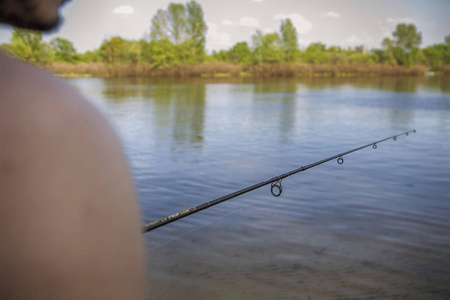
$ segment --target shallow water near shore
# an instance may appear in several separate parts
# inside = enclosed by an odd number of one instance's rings
[[[130,162],[140,198],[144,224],[160,219],[302,166],[405,131],[416,129],[417,133],[380,143],[375,151],[370,147],[345,156],[343,166],[332,161],[283,180],[283,193],[279,198],[272,197],[269,186],[262,188],[146,234],[145,239],[148,263],[149,299],[450,299],[450,78],[440,77],[419,78],[383,78],[264,80],[236,79],[206,80],[103,79],[83,78],[66,80],[103,111],[116,127]]]

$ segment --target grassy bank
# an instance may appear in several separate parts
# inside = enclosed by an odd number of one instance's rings
[[[424,66],[416,66],[409,68],[400,66],[382,65],[383,64],[366,66],[358,64],[338,65],[283,64],[270,64],[249,66],[220,62],[202,64],[173,66],[166,68],[154,68],[149,65],[139,64],[121,64],[115,65],[103,63],[79,63],[75,64],[63,63],[54,63],[47,66],[47,69],[59,76],[68,77],[240,77],[244,76],[255,77],[339,77],[362,76],[425,76],[431,69]],[[438,71],[450,74],[450,66],[447,66]]]

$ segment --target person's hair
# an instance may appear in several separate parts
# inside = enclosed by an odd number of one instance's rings
[[[0,23],[4,23],[12,26],[21,28],[26,29],[42,31],[51,31],[57,28],[61,21],[59,15],[57,15],[50,20],[43,20],[38,17],[36,13],[39,9],[39,0],[0,0]]]

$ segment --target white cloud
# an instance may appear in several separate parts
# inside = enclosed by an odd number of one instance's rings
[[[206,47],[208,51],[219,50],[229,48],[232,46],[231,35],[227,33],[223,32],[219,32],[216,24],[207,22],[207,25],[208,29],[206,37],[207,44]]]
[[[130,6],[126,5],[125,5],[117,7],[113,11],[113,13],[118,14],[132,14],[134,12],[134,8]]]
[[[236,23],[232,21],[228,20],[223,20],[221,23],[222,25],[227,26],[231,26],[236,25]]]
[[[284,13],[281,13],[274,16],[274,19],[279,20],[290,19],[299,34],[305,34],[310,31],[311,31],[313,26],[312,23],[307,20],[300,15],[295,13],[293,14],[289,14],[285,15]]]
[[[338,18],[340,17],[340,14],[332,11],[329,11],[324,14],[325,17]]]
[[[244,17],[240,19],[239,25],[243,26],[254,27],[259,27],[259,25],[260,25],[258,20],[254,18],[250,17]]]
[[[417,22],[415,20],[408,17],[404,17],[400,18],[388,18],[386,21],[386,22],[391,24],[406,23],[413,23]]]
[[[263,0],[251,0],[254,2],[263,2]]]

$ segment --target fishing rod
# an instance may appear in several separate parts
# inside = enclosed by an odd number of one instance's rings
[[[278,197],[282,194],[282,179],[317,166],[332,160],[337,159],[337,164],[343,164],[344,162],[343,156],[363,149],[372,146],[373,149],[377,149],[377,144],[378,144],[391,139],[395,142],[398,137],[403,135],[407,136],[412,132],[416,133],[416,129],[405,132],[380,140],[330,157],[304,166],[250,186],[213,200],[183,211],[178,213],[173,214],[162,219],[145,225],[142,230],[145,233],[178,220],[206,209],[259,188],[271,184],[271,192],[273,196]]]

